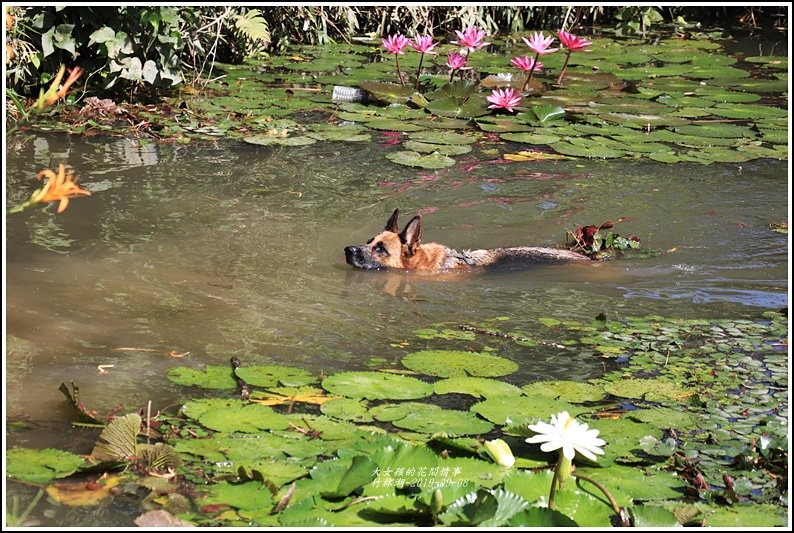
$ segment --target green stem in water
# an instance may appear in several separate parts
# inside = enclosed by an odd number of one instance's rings
[[[395,58],[397,67],[397,70],[398,76],[403,87],[405,84],[400,68],[398,54],[395,54]]]
[[[589,477],[580,475],[573,475],[573,477],[587,481],[596,486],[607,498],[616,514],[620,515],[620,508],[614,498],[608,490],[600,483]]]
[[[569,49],[566,56],[561,72],[558,78],[557,83],[558,85],[561,84],[568,63],[570,58],[571,52],[571,50]]]
[[[529,72],[527,79],[523,87],[522,91],[526,91],[528,86],[529,86],[534,70],[535,70],[534,65],[536,65],[540,54],[536,53],[533,64],[533,68],[530,69]]]
[[[425,54],[423,52],[420,57],[420,60],[419,65],[417,71],[415,83],[415,90],[417,90],[418,92],[419,78],[422,66],[423,60]]]

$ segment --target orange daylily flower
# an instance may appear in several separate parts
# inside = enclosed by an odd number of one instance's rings
[[[60,202],[57,212],[60,213],[64,211],[68,205],[70,198],[74,198],[91,195],[90,191],[82,189],[75,183],[79,177],[73,175],[71,168],[67,174],[62,163],[59,166],[59,171],[57,175],[51,170],[47,169],[40,172],[37,177],[40,181],[44,177],[48,178],[47,183],[30,199],[35,203],[42,203],[56,201]]]
[[[36,109],[40,110],[47,106],[55,103],[59,100],[65,98],[72,85],[80,78],[83,73],[83,69],[79,66],[69,69],[69,76],[61,87],[60,83],[66,70],[63,64],[54,79],[49,89],[45,92],[42,90],[39,98],[35,105]]]

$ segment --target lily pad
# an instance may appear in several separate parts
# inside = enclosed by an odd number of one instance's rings
[[[361,84],[362,88],[379,100],[389,103],[406,103],[411,100],[414,91],[412,87],[394,83],[374,81],[368,81]]]
[[[451,378],[439,381],[434,384],[434,390],[436,394],[458,393],[467,394],[479,398],[486,398],[502,396],[522,396],[521,389],[511,384],[491,379],[475,377],[453,377]]]
[[[9,477],[25,482],[37,484],[44,484],[56,478],[66,477],[77,471],[81,467],[85,465],[85,460],[80,456],[64,451],[52,449],[39,450],[26,448],[11,448],[6,451],[6,473]]]
[[[437,169],[446,168],[454,165],[456,160],[436,152],[427,155],[423,155],[414,151],[400,151],[388,154],[386,158],[395,163],[401,165],[431,169]]]
[[[369,422],[373,421],[373,415],[367,411],[367,402],[362,400],[358,400],[351,398],[338,397],[322,404],[321,411],[326,415],[331,417],[354,422]]]
[[[472,151],[471,147],[467,145],[451,145],[433,144],[411,140],[404,143],[404,148],[409,151],[424,153],[432,153],[436,152],[442,155],[447,156],[461,155]]]
[[[478,140],[471,135],[446,132],[437,132],[428,131],[424,132],[419,132],[408,135],[410,139],[424,143],[436,144],[465,145],[474,143]]]
[[[433,386],[412,377],[378,372],[343,372],[326,378],[322,383],[322,387],[333,394],[358,399],[414,399],[428,396],[433,393]]]
[[[426,350],[409,354],[402,359],[402,364],[407,368],[425,374],[443,377],[463,377],[467,376],[484,377],[494,377],[503,376],[515,372],[519,366],[514,362],[501,357],[479,353],[451,350]]]
[[[503,425],[508,424],[508,420],[514,423],[539,419],[547,419],[550,415],[564,411],[568,411],[570,415],[575,416],[588,410],[584,407],[578,407],[562,401],[536,396],[527,396],[513,397],[507,396],[489,398],[472,406],[470,410],[480,415],[494,423]]]
[[[319,380],[309,372],[301,369],[276,365],[260,365],[258,366],[244,366],[236,369],[235,374],[250,385],[267,388],[274,387],[280,384],[288,387],[299,387],[315,383]]]
[[[432,113],[443,117],[456,118],[474,118],[489,114],[488,102],[483,95],[474,95],[464,100],[454,97],[447,97],[434,100],[427,105],[426,109]]]
[[[672,400],[676,400],[683,401],[695,392],[673,382],[657,379],[646,379],[634,378],[632,379],[625,379],[618,381],[605,383],[604,387],[607,392],[616,396],[627,398],[644,399],[649,401]]]
[[[424,128],[411,122],[407,122],[399,119],[387,118],[374,118],[365,122],[364,125],[370,128],[380,130],[403,132],[414,132],[423,130]]]
[[[232,389],[236,387],[237,383],[232,374],[230,366],[217,366],[209,365],[203,371],[185,367],[175,367],[168,370],[167,377],[169,380],[180,385],[187,386],[198,386],[209,389]]]
[[[411,411],[407,415],[392,422],[395,426],[422,433],[444,433],[450,435],[475,435],[487,433],[493,428],[493,424],[478,417],[472,412],[442,409],[434,405],[434,409]]]
[[[538,396],[566,401],[575,403],[592,402],[601,400],[606,396],[606,392],[602,386],[586,383],[567,381],[543,381],[525,385],[522,389],[527,396]]]
[[[289,425],[287,418],[283,415],[274,411],[271,407],[257,404],[244,405],[240,402],[236,405],[231,403],[228,407],[211,409],[203,413],[198,419],[201,424],[210,429],[226,433],[238,432],[245,433],[255,433],[262,431],[277,429],[286,429]]]
[[[392,422],[408,416],[411,412],[425,412],[440,409],[439,406],[427,403],[411,402],[402,402],[398,403],[382,404],[371,409],[370,413],[376,420],[384,422]]]
[[[302,136],[290,137],[278,135],[261,134],[259,135],[249,136],[242,139],[245,142],[251,144],[268,146],[273,144],[287,146],[297,146],[313,144],[317,142],[315,139],[307,136]]]
[[[562,139],[558,136],[549,134],[537,133],[502,133],[499,138],[510,141],[534,145],[550,145],[558,142]]]
[[[626,156],[626,152],[621,150],[615,150],[607,148],[594,142],[587,143],[587,145],[575,145],[570,142],[560,142],[553,145],[554,149],[561,154],[580,157],[599,158],[617,158]]]

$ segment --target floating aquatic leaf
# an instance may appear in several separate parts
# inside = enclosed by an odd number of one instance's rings
[[[591,487],[592,492],[577,489],[561,490],[556,492],[555,497],[554,508],[572,519],[581,527],[589,527],[604,528],[613,526],[611,520],[614,515],[612,508],[601,499],[592,494],[600,494],[597,488]]]
[[[481,489],[460,498],[449,506],[446,511],[438,515],[438,519],[446,526],[470,526],[493,527],[505,525],[507,521],[516,514],[528,507],[529,502],[514,494],[501,490],[494,491]]]
[[[542,507],[531,507],[515,515],[507,522],[507,526],[515,528],[523,527],[542,528],[564,527],[571,528],[575,528],[578,524],[567,516],[559,511]]]
[[[517,370],[518,366],[515,362],[496,356],[479,353],[450,350],[427,350],[409,354],[402,359],[402,363],[405,367],[420,373],[444,377],[463,377],[467,376],[484,377],[495,377],[507,375]]]
[[[279,387],[270,389],[268,392],[257,392],[250,394],[250,402],[257,403],[263,405],[291,405],[295,403],[305,403],[322,405],[324,403],[337,397],[328,396],[324,390],[312,387]]]
[[[475,95],[464,99],[453,97],[440,98],[432,101],[425,108],[432,113],[443,117],[456,118],[474,118],[489,114],[488,102],[483,95]]]
[[[350,142],[370,142],[372,139],[372,135],[365,133],[354,133],[343,131],[322,131],[320,132],[313,132],[307,133],[307,137],[308,137],[318,140]]]
[[[697,417],[690,413],[683,412],[679,409],[667,407],[654,407],[646,409],[641,409],[630,412],[627,416],[631,419],[654,425],[661,428],[674,428],[687,429],[696,427],[697,423]]]
[[[301,136],[289,137],[277,135],[272,135],[264,134],[245,137],[242,140],[247,143],[251,144],[268,146],[274,144],[288,146],[297,146],[313,144],[317,142],[315,139],[307,136]]]
[[[22,481],[37,484],[44,484],[53,479],[69,476],[85,464],[85,460],[81,457],[66,451],[51,449],[40,450],[25,448],[11,448],[6,451],[5,457],[6,473],[9,477]]]
[[[645,436],[640,439],[639,443],[644,452],[650,455],[653,455],[665,457],[671,457],[676,450],[676,444],[674,439],[670,438],[660,440],[652,436]]]
[[[399,402],[401,403],[383,404],[370,409],[370,413],[376,420],[386,422],[392,422],[405,417],[412,412],[421,412],[436,411],[441,409],[439,406],[427,403],[411,402]]]
[[[237,383],[233,377],[230,366],[219,366],[209,365],[203,371],[185,367],[174,367],[170,369],[167,374],[167,378],[171,381],[180,385],[187,386],[199,386],[210,389],[232,389],[236,387]]]
[[[751,139],[756,137],[755,133],[751,128],[744,126],[739,126],[731,124],[711,123],[710,124],[684,125],[674,128],[675,131],[685,135],[689,135],[705,137],[732,138],[733,139],[750,138]]]
[[[522,420],[544,419],[548,417],[548,413],[556,413],[567,410],[573,417],[587,410],[585,408],[575,406],[566,402],[535,396],[522,396],[520,397],[496,397],[487,399],[472,406],[470,410],[497,424],[506,424],[508,419],[515,421]]]
[[[460,393],[467,394],[480,398],[485,398],[501,396],[518,396],[522,395],[521,389],[512,384],[490,379],[474,377],[454,377],[439,381],[434,384],[434,390],[436,394]]]
[[[378,372],[342,372],[326,378],[322,383],[323,388],[335,395],[345,396],[349,398],[363,399],[413,399],[425,397],[431,395],[433,391],[433,386],[412,377]]]
[[[439,169],[449,167],[455,165],[455,160],[451,158],[436,152],[428,155],[423,155],[414,151],[401,151],[389,153],[386,157],[391,161],[397,164],[408,166],[425,168],[430,169]]]
[[[525,385],[522,389],[526,395],[543,397],[561,400],[574,403],[592,402],[601,400],[606,396],[606,392],[602,386],[594,384],[568,381],[541,381]]]
[[[367,411],[367,401],[341,397],[336,397],[322,404],[321,411],[326,415],[331,417],[354,422],[371,422],[373,418],[372,414]]]
[[[373,81],[366,81],[361,84],[362,88],[379,100],[389,103],[406,103],[411,100],[414,91],[411,86],[385,82]]]
[[[425,143],[457,145],[465,145],[474,143],[478,140],[474,136],[469,135],[445,132],[418,132],[409,134],[409,138],[413,140]]]
[[[198,417],[199,422],[207,428],[226,433],[236,432],[249,433],[275,429],[286,429],[289,425],[288,421],[285,416],[274,411],[270,407],[256,404],[244,405],[240,402],[234,402],[225,407],[208,410]]]
[[[634,506],[627,508],[631,521],[633,527],[642,528],[665,528],[680,527],[681,525],[674,514],[666,509],[658,506],[646,505]]]
[[[509,141],[534,145],[538,145],[555,144],[561,140],[560,136],[542,133],[536,133],[505,133],[500,135],[500,138]]]
[[[225,481],[221,481],[204,489],[202,496],[198,499],[197,503],[201,506],[214,505],[225,505],[243,510],[251,510],[265,507],[270,508],[273,504],[273,497],[271,493],[264,484],[258,481],[249,481],[242,483],[230,483]]]
[[[83,507],[96,505],[106,498],[110,497],[114,488],[123,480],[120,476],[109,476],[105,475],[93,484],[89,484],[82,480],[71,482],[58,482],[48,485],[46,489],[47,494],[51,499],[60,504],[75,507]]]
[[[301,369],[276,365],[258,365],[256,366],[245,366],[235,369],[235,374],[250,385],[267,388],[271,388],[280,384],[287,387],[299,387],[316,383],[318,379],[308,371]]]
[[[504,154],[502,159],[513,161],[535,161],[558,160],[562,160],[567,159],[567,157],[559,154],[553,154],[542,152],[523,151],[513,154]]]
[[[626,151],[614,150],[604,147],[598,143],[592,142],[587,143],[587,146],[575,145],[570,142],[561,142],[553,144],[553,149],[562,154],[571,156],[595,158],[617,158],[626,156]]]
[[[465,154],[471,152],[472,148],[466,145],[449,145],[433,144],[409,140],[403,145],[406,150],[421,153],[432,153],[436,152],[444,156],[452,156]]]
[[[379,130],[402,132],[411,132],[420,131],[424,129],[423,127],[411,122],[398,119],[386,118],[373,118],[363,123],[366,127]]]
[[[423,433],[445,433],[451,435],[475,435],[487,433],[493,428],[493,424],[479,418],[470,412],[450,410],[438,408],[433,410],[423,411],[413,411],[398,419],[391,422],[395,426]]]
[[[643,398],[648,401],[671,400],[683,400],[695,393],[686,387],[672,382],[658,379],[634,379],[624,379],[618,382],[612,383],[605,383],[604,388],[608,393],[625,398]]]

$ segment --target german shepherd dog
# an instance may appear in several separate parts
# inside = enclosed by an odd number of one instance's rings
[[[506,263],[537,264],[560,263],[593,260],[585,254],[569,250],[541,247],[511,247],[462,251],[458,251],[441,244],[433,242],[422,244],[422,216],[418,215],[412,218],[400,233],[398,225],[399,209],[395,209],[386,224],[384,231],[369,240],[366,245],[351,245],[344,249],[347,263],[358,268],[371,270],[388,269],[397,269],[430,272],[492,266]]]

